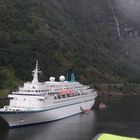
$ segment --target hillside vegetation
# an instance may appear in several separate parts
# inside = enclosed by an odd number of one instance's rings
[[[115,2],[115,0],[111,2],[109,0],[105,1],[101,0],[1,0],[0,3],[0,88],[14,88],[21,81],[27,81],[32,79],[31,72],[35,65],[35,61],[39,59],[39,66],[42,73],[39,80],[47,80],[51,76],[55,76],[57,80],[59,75],[66,74],[67,69],[72,67],[76,74],[76,78],[83,83],[107,83],[140,82],[140,51],[139,44],[140,40],[139,33],[139,27],[137,22],[130,19],[122,13]],[[123,39],[119,39],[114,13],[119,22],[121,35],[123,36]],[[126,27],[131,28],[130,32],[125,32]]]

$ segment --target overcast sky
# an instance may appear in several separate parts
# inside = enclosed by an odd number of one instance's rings
[[[128,17],[129,17],[133,19],[137,20],[137,18],[140,18],[140,0],[114,0],[116,5],[120,10],[120,11]]]

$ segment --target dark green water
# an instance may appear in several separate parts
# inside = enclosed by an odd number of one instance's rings
[[[140,96],[127,96],[129,97],[118,98],[114,98],[98,99],[98,100],[94,109],[95,110],[90,113],[86,114],[81,114],[71,117],[58,121],[50,123],[39,125],[21,128],[9,129],[7,127],[1,119],[0,120],[0,140],[91,140],[96,134],[105,132],[110,133],[127,136],[135,137],[140,138]],[[103,110],[99,110],[98,107],[98,103],[102,100],[107,105],[107,109]],[[4,101],[0,101],[1,104],[3,104]]]

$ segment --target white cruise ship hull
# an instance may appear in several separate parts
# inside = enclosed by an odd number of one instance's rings
[[[96,99],[92,98],[91,99],[75,103],[71,104],[67,104],[59,106],[60,105],[56,106],[56,104],[53,108],[53,106],[50,108],[46,108],[41,110],[23,111],[19,111],[15,112],[9,111],[5,112],[0,111],[1,117],[8,123],[9,127],[17,127],[30,125],[42,123],[49,122],[62,119],[79,113],[81,112],[81,106],[84,109],[91,109],[94,104],[95,100]]]

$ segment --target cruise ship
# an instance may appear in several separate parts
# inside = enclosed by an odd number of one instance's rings
[[[6,105],[2,108],[0,108],[0,115],[8,124],[10,128],[13,127],[28,126],[28,125],[44,123],[62,119],[82,112],[85,110],[88,110],[92,108],[95,102],[95,98],[97,97],[97,93],[94,89],[90,89],[90,87],[85,85],[80,84],[80,83],[75,81],[75,77],[73,72],[72,71],[72,70],[69,71],[66,78],[62,74],[59,78],[59,81],[55,81],[55,77],[50,77],[49,81],[41,82],[40,83],[38,79],[38,75],[40,72],[38,66],[38,62],[37,60],[35,68],[33,71],[33,80],[30,82],[26,82],[23,86],[18,88],[17,90],[12,92],[8,96],[9,99],[10,97],[9,105]]]

